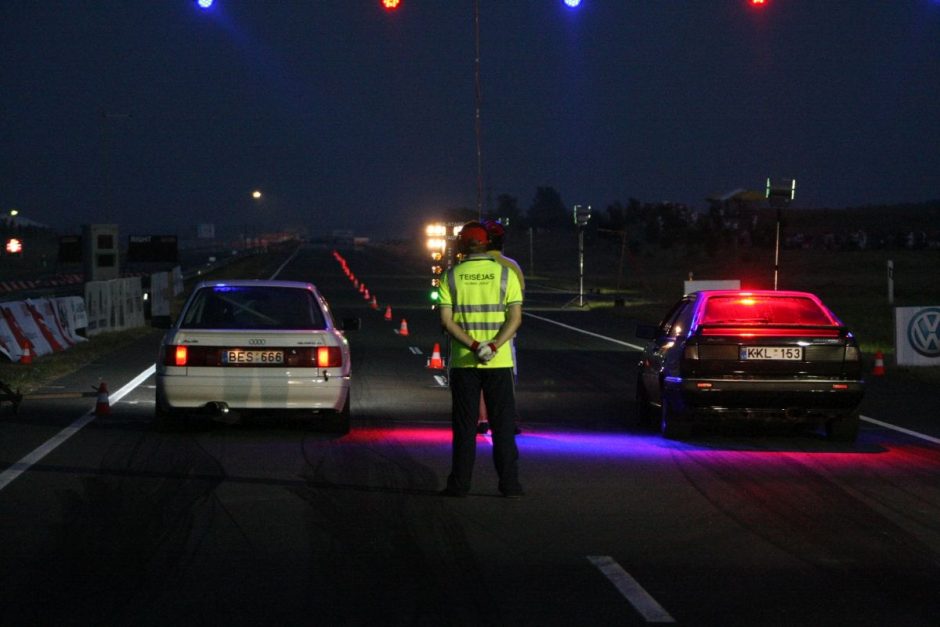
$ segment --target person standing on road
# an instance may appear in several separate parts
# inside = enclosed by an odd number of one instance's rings
[[[503,250],[505,235],[505,227],[497,220],[487,220],[483,224],[487,231],[489,240],[487,247],[487,254],[493,257],[498,263],[508,268],[515,274],[519,281],[521,291],[525,292],[525,281],[523,272],[519,263],[514,259],[504,255]],[[518,381],[518,358],[516,350],[514,337],[510,342],[510,349],[512,353],[514,382]],[[481,413],[481,420],[477,426],[478,433],[485,434],[489,431],[489,423],[486,417],[486,408],[484,403]],[[522,432],[517,422],[515,431],[517,435]]]
[[[504,243],[505,233],[505,228],[498,220],[488,220],[484,224],[487,230],[489,238],[489,242],[487,246],[487,254],[495,258],[498,263],[507,267],[516,274],[520,284],[520,289],[525,292],[525,281],[523,272],[520,265],[515,259],[505,256],[502,251]]]
[[[505,497],[518,498],[524,494],[518,478],[518,450],[515,440],[516,411],[513,375],[513,356],[511,350],[501,350],[511,339],[522,322],[522,289],[516,275],[485,252],[489,238],[485,227],[478,222],[465,223],[458,236],[458,251],[465,256],[462,261],[447,271],[441,284],[440,303],[441,324],[450,335],[450,385],[452,400],[452,466],[443,495],[463,497],[469,493],[476,452],[477,424],[480,410],[481,394],[489,413],[489,420],[493,433],[493,460],[499,479],[498,489]]]

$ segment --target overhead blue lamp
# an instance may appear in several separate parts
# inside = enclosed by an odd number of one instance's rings
[[[197,4],[200,8],[205,10],[210,8],[213,4],[214,0],[197,0]]]
[[[568,7],[572,8],[576,8],[581,4],[581,0],[564,0],[564,2]]]

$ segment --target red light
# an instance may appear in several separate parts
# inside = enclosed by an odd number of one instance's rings
[[[389,10],[393,10],[398,8],[401,0],[382,0],[382,5],[385,9]]]
[[[341,352],[339,347],[332,347],[322,346],[317,348],[317,365],[319,368],[338,367],[342,365],[342,359]]]
[[[6,252],[10,254],[18,254],[22,253],[23,247],[21,240],[14,238],[10,238],[6,243],[5,248]]]
[[[174,353],[175,357],[174,362],[175,360],[174,366],[186,366],[188,359],[188,351],[186,346],[177,346]]]
[[[766,3],[765,0],[751,0],[751,4],[754,5],[759,5],[757,6],[763,5]]]

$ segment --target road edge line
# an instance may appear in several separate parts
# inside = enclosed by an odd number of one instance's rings
[[[886,428],[893,430],[918,438],[922,439],[935,444],[940,444],[940,438],[938,438],[889,423],[865,416],[860,416],[861,420]]]
[[[644,347],[633,344],[588,331],[547,318],[527,312],[523,312],[523,315],[553,324],[574,331],[604,340],[636,350],[640,351],[644,350]]]
[[[95,419],[94,408],[61,430],[55,435],[22,458],[0,473],[0,492],[25,472]],[[108,396],[115,403],[132,391],[155,373],[155,363],[146,369],[112,395]]]

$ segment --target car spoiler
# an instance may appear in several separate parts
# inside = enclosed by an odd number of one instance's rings
[[[791,330],[825,330],[838,332],[840,337],[845,336],[849,333],[848,327],[844,325],[793,324],[748,324],[744,323],[732,324],[701,324],[697,326],[696,335],[702,335],[704,329],[770,329],[777,328]]]

